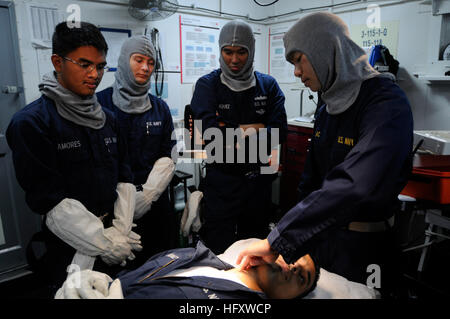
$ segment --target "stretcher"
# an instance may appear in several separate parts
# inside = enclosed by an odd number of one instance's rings
[[[320,270],[320,276],[315,289],[303,299],[377,299],[381,298],[381,294],[374,288],[370,288],[367,286],[356,282],[350,281],[343,277],[334,273],[330,272],[322,268]],[[250,239],[240,240],[231,245],[224,253],[218,256],[219,258],[228,263],[237,267],[236,260],[240,252],[246,247],[252,243],[260,239],[252,238]]]

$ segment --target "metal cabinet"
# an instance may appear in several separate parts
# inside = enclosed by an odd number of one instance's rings
[[[282,149],[282,155],[281,160],[282,168],[280,200],[281,209],[285,212],[297,204],[297,188],[305,165],[308,149],[313,132],[313,128],[292,125],[288,125],[288,131],[287,140]]]

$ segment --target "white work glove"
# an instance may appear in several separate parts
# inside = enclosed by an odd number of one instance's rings
[[[137,224],[133,224],[134,213],[135,207],[136,191],[136,187],[132,184],[128,183],[118,183],[117,187],[117,191],[118,197],[116,201],[114,207],[114,218],[112,221],[113,226],[123,234],[129,237],[129,242],[133,250],[137,251],[141,251],[143,248],[140,241],[141,236],[131,230]]]
[[[112,221],[113,226],[124,235],[130,237],[129,244],[131,245],[131,249],[137,251],[141,251],[143,247],[141,245],[140,236],[134,232],[130,231],[133,225],[133,220],[135,204],[135,197],[136,189],[134,185],[129,183],[118,183],[116,191],[118,195],[114,205],[114,218]],[[77,251],[71,263],[78,265],[81,270],[88,269],[92,269],[95,261],[95,257],[86,255],[79,251]],[[118,263],[115,257],[107,257],[102,258],[107,264]],[[127,259],[132,260],[135,258],[132,252]],[[121,261],[121,266],[126,266],[126,260]]]
[[[150,210],[152,202],[157,201],[160,196],[164,191],[167,187],[172,179],[175,171],[175,165],[171,158],[166,157],[162,157],[156,161],[152,169],[147,178],[146,183],[142,185],[143,189],[142,191],[136,193],[136,205],[135,209],[134,220],[137,220]]]
[[[71,273],[56,294],[54,299],[124,299],[120,281],[119,279],[113,280],[107,275],[103,273],[90,270],[84,270]]]
[[[126,259],[132,260],[136,258],[132,252],[131,253],[132,248],[131,244],[137,244],[141,243],[124,235],[115,227],[113,226],[104,230],[104,236],[114,243],[109,250],[105,250],[100,256],[105,263],[109,265],[121,264],[121,266],[126,266]]]
[[[71,265],[77,265],[80,271],[81,270],[86,270],[84,269],[92,270],[95,262],[96,257],[87,255],[84,254],[79,251],[77,251],[74,256],[71,262]]]
[[[203,197],[203,193],[199,191],[194,191],[190,196],[185,206],[181,221],[181,225],[180,230],[181,234],[185,237],[189,236],[191,229],[195,232],[199,231],[201,227],[200,214],[200,202]]]
[[[127,235],[130,233],[132,227],[135,207],[135,200],[136,188],[133,184],[127,183],[118,183],[116,190],[118,196],[114,204],[114,218],[112,221],[113,226],[117,228],[122,234]]]
[[[131,230],[128,234],[129,242],[132,248],[132,250],[140,252],[143,248],[140,241],[141,237],[140,235],[132,231]],[[134,224],[134,223],[130,226],[135,227],[138,225]]]
[[[120,263],[127,258],[132,256],[130,243],[136,244],[137,240],[124,235],[113,226],[105,230],[100,219],[87,210],[82,203],[76,200],[66,198],[46,214],[46,225],[54,234],[81,253],[90,256],[95,256],[99,255],[105,258],[109,262]]]

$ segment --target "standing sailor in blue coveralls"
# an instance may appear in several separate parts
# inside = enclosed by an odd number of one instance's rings
[[[273,129],[278,130],[279,138],[276,144],[282,143],[286,137],[287,121],[284,105],[285,97],[274,78],[253,70],[253,65],[255,50],[255,41],[251,27],[243,21],[235,20],[224,25],[219,35],[220,57],[220,68],[202,77],[197,81],[191,104],[195,120],[201,120],[202,133],[211,128],[221,129],[224,142],[227,130],[240,129],[247,142],[252,139],[258,141],[261,137],[261,129],[266,130],[268,140]],[[200,187],[204,194],[204,207],[202,214],[204,221],[201,231],[201,238],[212,251],[219,254],[238,239],[254,237],[262,238],[266,236],[269,230],[268,226],[270,219],[272,174],[261,174],[261,167],[267,164],[260,160],[251,162],[248,157],[256,154],[249,154],[249,144],[237,145],[232,141],[225,141],[223,161],[207,162],[205,183]],[[245,160],[237,164],[237,155],[230,159],[225,157],[226,152],[232,147],[234,150],[245,147]],[[272,151],[268,145],[268,155]]]
[[[133,259],[132,249],[139,250],[139,236],[130,230],[134,212],[135,192],[132,173],[128,163],[125,140],[121,138],[119,127],[112,113],[101,108],[94,93],[102,78],[106,64],[107,45],[99,29],[90,23],[81,22],[79,27],[69,28],[65,22],[57,25],[52,40],[53,54],[51,58],[55,71],[45,74],[39,86],[42,96],[15,114],[6,132],[8,143],[13,153],[13,160],[18,181],[25,192],[27,204],[34,212],[44,215],[43,235],[47,250],[40,264],[39,275],[50,280],[50,295],[67,277],[66,267],[71,263],[76,251],[85,256],[101,256],[95,262],[94,269],[113,274],[117,268],[109,266],[123,264],[127,258]]]
[[[136,200],[136,213],[135,218],[137,225],[135,229],[142,237],[143,251],[138,254],[135,262],[139,265],[155,253],[175,247],[177,235],[175,226],[176,220],[168,198],[167,183],[171,180],[174,164],[170,158],[172,149],[176,142],[170,138],[174,128],[171,114],[168,106],[163,100],[148,93],[151,83],[150,79],[155,66],[155,48],[147,36],[142,35],[129,38],[122,44],[114,85],[96,94],[100,104],[114,113],[127,140],[131,168],[134,175],[134,183],[138,188]],[[141,204],[140,198],[143,192],[139,191],[140,186],[145,185],[154,166],[156,170],[170,171],[164,177],[167,182],[157,195],[159,199],[153,203],[149,201],[148,205]],[[155,197],[152,191],[151,196]],[[151,209],[151,213],[146,213]]]
[[[372,271],[367,271],[369,265],[379,265],[381,272],[381,289],[388,288],[391,256],[394,243],[391,228],[398,201],[397,196],[405,185],[410,171],[413,135],[413,118],[407,97],[388,74],[380,74],[370,66],[365,51],[351,40],[346,24],[335,14],[321,12],[308,15],[296,22],[284,36],[286,59],[295,66],[294,76],[301,78],[302,82],[313,91],[321,91],[324,103],[317,111],[313,137],[304,172],[299,187],[301,201],[283,217],[266,239],[243,251],[238,260],[244,268],[265,261],[270,261],[281,254],[288,263],[308,252],[317,258],[324,268],[352,280],[365,284]]]

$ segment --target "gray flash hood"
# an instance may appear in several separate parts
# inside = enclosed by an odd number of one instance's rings
[[[129,38],[123,43],[118,61],[118,66],[115,75],[115,81],[112,86],[113,88],[113,94],[112,96],[113,102],[118,108],[127,113],[143,113],[152,107],[148,96],[148,92],[150,87],[150,78],[146,83],[142,84],[137,83],[131,70],[130,65],[130,58],[132,54],[137,53],[144,55],[151,58],[155,58],[155,50],[151,41],[146,35],[140,35]]]
[[[370,66],[366,52],[350,38],[348,28],[344,21],[336,15],[326,12],[316,12],[302,18],[293,25],[283,37],[286,60],[290,61],[292,54],[298,52],[305,54],[310,62],[321,84],[322,98],[327,105],[327,113],[332,114],[339,114],[348,109],[355,101],[358,95],[362,82],[380,74]]]
[[[233,20],[224,25],[221,30],[219,38],[219,43],[220,51],[221,53],[223,47],[228,46],[240,46],[246,48],[249,54],[246,64],[240,72],[235,73],[230,70],[223,59],[222,54],[220,53],[221,79],[222,83],[234,91],[242,91],[256,85],[256,82],[253,70],[253,65],[255,50],[255,39],[251,27],[245,22],[241,20]]]

